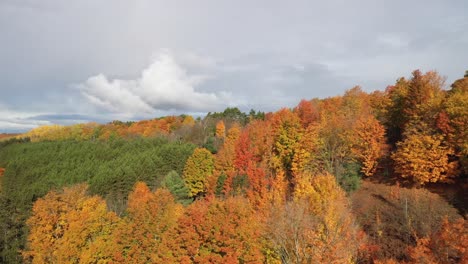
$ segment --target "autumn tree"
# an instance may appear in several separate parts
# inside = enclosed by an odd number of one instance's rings
[[[298,181],[292,202],[288,202],[280,207],[276,205],[272,208],[270,219],[268,223],[268,236],[271,240],[276,251],[283,263],[352,263],[355,258],[359,244],[357,229],[349,209],[349,203],[344,192],[338,185],[334,177],[330,175],[319,175],[303,174]]]
[[[295,112],[301,121],[303,128],[306,128],[313,123],[319,121],[319,112],[316,105],[318,101],[309,101],[302,99],[299,103],[294,109],[294,114]]]
[[[322,101],[321,106],[321,118],[315,129],[317,138],[314,143],[313,158],[308,166],[310,171],[314,173],[320,173],[325,171],[335,176],[338,180],[341,186],[348,191],[352,191],[358,187],[360,179],[358,159],[354,154],[352,149],[357,137],[358,133],[356,132],[359,119],[367,119],[370,115],[370,107],[366,95],[358,86],[346,92],[345,96],[328,98]]]
[[[417,70],[413,72],[412,77],[408,85],[408,92],[404,102],[404,113],[411,122],[418,121],[426,123],[429,127],[435,127],[435,121],[437,114],[440,110],[441,104],[444,98],[443,86],[444,86],[445,79],[433,71],[428,72],[424,74]]]
[[[276,171],[281,170],[287,174],[291,174],[293,158],[303,133],[299,118],[294,113],[287,109],[282,109],[276,113],[275,113],[271,121],[272,123],[272,131],[274,138],[273,149],[272,147],[273,156],[271,162],[271,167],[275,169]]]
[[[223,120],[221,120],[216,123],[216,134],[215,132],[216,137],[220,139],[224,139],[226,135],[226,130],[225,125]]]
[[[468,263],[468,225],[466,220],[461,218],[455,221],[451,222],[446,218],[444,218],[441,224],[440,230],[427,237],[417,238],[416,245],[408,248],[408,254],[412,263]]]
[[[397,144],[397,151],[391,155],[395,163],[395,171],[400,174],[403,178],[409,178],[419,184],[423,184],[430,182],[448,181],[457,174],[457,162],[451,161],[450,156],[454,154],[453,149],[445,145],[441,135],[433,135],[415,131],[407,131],[408,134],[403,141]]]
[[[282,188],[283,184],[282,179],[284,178],[287,187],[286,191],[286,195],[290,194],[294,186],[293,162],[296,155],[296,151],[300,150],[299,144],[304,132],[299,119],[296,114],[288,109],[282,109],[274,114],[268,121],[271,122],[271,132],[272,137],[271,154],[268,161],[270,169],[271,169],[275,179],[273,181],[277,183],[272,185],[272,192],[278,191],[282,193]],[[280,187],[279,189],[275,187]]]
[[[424,123],[427,127],[432,129],[436,127],[436,121],[439,113],[446,93],[443,90],[445,79],[432,70],[423,74],[421,71],[417,70],[412,73],[411,79],[401,78],[397,80],[396,84],[387,88],[386,93],[388,100],[385,122],[388,132],[390,143],[394,144],[399,141],[403,140],[403,135],[407,129],[407,126],[413,123]]]
[[[218,152],[215,157],[215,172],[218,177],[226,177],[222,185],[223,191],[225,194],[229,193],[232,188],[232,180],[236,173],[235,163],[236,153],[236,144],[239,138],[241,133],[241,129],[238,124],[234,124],[228,131],[227,136],[221,148]]]
[[[43,198],[36,201],[33,208],[32,214],[27,223],[30,229],[28,240],[28,249],[23,253],[24,259],[36,263],[93,263],[111,258],[107,252],[97,250],[101,243],[107,243],[105,237],[112,232],[118,220],[115,214],[107,211],[106,203],[100,198],[96,196],[89,198],[86,194],[87,185],[82,185],[66,188],[60,193],[53,191],[49,193]]]
[[[156,263],[160,262],[166,257],[167,249],[163,241],[167,232],[176,226],[177,219],[183,211],[183,207],[175,203],[173,197],[167,190],[161,189],[151,192],[145,183],[138,182],[131,193],[129,194],[127,211],[128,215],[117,227],[114,232],[112,239],[113,243],[109,245],[108,251],[112,253],[112,261],[122,263]]]
[[[223,201],[217,199],[209,201],[201,200],[194,203],[188,207],[183,215],[178,222],[178,226],[173,237],[173,248],[171,251],[173,255],[172,263],[263,263],[264,256],[261,251],[261,239],[262,231],[260,223],[247,200],[238,197],[234,197]]]
[[[372,116],[367,116],[369,117],[359,119],[356,123],[356,132],[352,135],[353,143],[351,150],[355,157],[361,164],[361,172],[366,176],[371,176],[376,172],[379,160],[385,153],[386,147],[385,128]]]
[[[208,178],[213,175],[214,165],[214,160],[213,156],[209,150],[202,148],[197,148],[189,158],[187,159],[183,174],[184,181],[189,190],[189,196],[195,198],[199,196],[204,194],[207,190]]]
[[[464,78],[456,81],[452,84],[451,89],[447,92],[447,96],[443,104],[443,111],[440,113],[438,121],[438,126],[446,137],[447,142],[455,149],[455,154],[459,160],[464,173],[468,174],[468,94],[468,78],[466,75]]]
[[[253,152],[251,146],[251,142],[249,136],[249,130],[245,129],[240,135],[236,143],[235,150],[235,154],[234,165],[236,169],[240,171],[240,173],[244,173],[246,172],[250,162],[255,161],[254,153]]]

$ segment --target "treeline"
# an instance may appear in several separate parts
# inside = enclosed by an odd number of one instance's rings
[[[434,72],[422,73],[416,70],[409,79],[401,78],[386,90],[367,93],[356,87],[339,96],[323,99],[302,100],[296,107],[266,114],[253,111],[247,114],[231,107],[220,113],[209,113],[205,118],[194,119],[188,116],[170,117],[132,123],[113,122],[106,125],[89,124],[66,127],[41,127],[19,137],[34,142],[23,144],[12,141],[0,148],[0,167],[6,168],[3,178],[1,198],[7,209],[1,221],[5,231],[2,247],[4,260],[12,261],[93,263],[99,260],[111,262],[243,263],[247,262],[276,263],[352,263],[391,263],[396,260],[411,263],[433,262],[450,263],[468,261],[466,249],[468,241],[466,222],[449,204],[420,190],[399,188],[372,194],[370,187],[359,189],[362,177],[373,177],[382,180],[398,177],[403,184],[422,186],[431,182],[466,181],[468,149],[467,127],[468,75],[452,84],[450,91],[444,90],[443,78]],[[80,186],[61,188],[85,181],[89,187]],[[364,207],[351,206],[350,197]],[[27,217],[30,233],[23,227]],[[430,224],[423,223],[430,216]],[[16,253],[22,249],[22,258]],[[79,222],[86,216],[89,221]],[[51,188],[55,190],[43,197]]]
[[[91,123],[77,124],[68,126],[56,125],[49,125],[41,126],[21,135],[10,135],[9,138],[26,139],[33,142],[48,141],[75,140],[79,141],[86,140],[105,140],[119,138],[124,138],[129,139],[139,137],[165,137],[177,140],[188,141],[199,144],[203,144],[213,140],[210,136],[213,136],[214,126],[214,120],[224,120],[229,123],[235,122],[244,125],[254,119],[263,119],[265,115],[263,112],[257,112],[253,109],[247,114],[242,112],[237,108],[227,108],[222,112],[208,113],[204,119],[199,118],[195,119],[190,115],[169,116],[135,122],[132,121],[124,122],[116,120],[106,124]]]

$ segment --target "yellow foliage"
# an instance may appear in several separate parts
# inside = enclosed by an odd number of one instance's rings
[[[443,145],[443,137],[439,135],[428,135],[415,133],[408,136],[404,141],[397,144],[398,150],[391,156],[395,162],[395,171],[405,178],[410,178],[419,184],[423,184],[429,182],[449,181],[451,177],[457,174],[457,162],[453,162],[449,160],[449,156],[454,154],[453,149]]]

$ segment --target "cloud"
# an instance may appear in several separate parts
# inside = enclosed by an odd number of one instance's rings
[[[0,133],[9,132],[22,132],[36,127],[40,125],[46,125],[51,123],[45,119],[40,120],[32,119],[27,119],[35,114],[33,113],[23,112],[19,112],[13,111],[0,104]]]
[[[91,103],[108,111],[116,113],[122,113],[130,115],[149,114],[153,114],[159,111],[166,111],[170,110],[179,111],[188,111],[203,112],[219,110],[232,102],[231,94],[223,91],[213,92],[200,92],[195,89],[210,76],[189,74],[186,69],[179,64],[169,52],[162,52],[156,58],[150,66],[143,70],[140,77],[134,80],[125,80],[115,79],[109,80],[105,75],[101,74],[91,77],[85,82],[77,86],[81,92]],[[202,60],[197,57],[192,56],[188,58],[192,65],[201,64],[205,65],[212,62],[208,59]]]
[[[4,105],[0,104],[0,133],[19,133],[28,131],[39,126],[56,124],[61,125],[70,125],[78,123],[84,123],[93,122],[106,123],[114,119],[119,119],[108,115],[103,116],[95,115],[86,115],[70,113],[56,113],[21,111],[11,109]]]

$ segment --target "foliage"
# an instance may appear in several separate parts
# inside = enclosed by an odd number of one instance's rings
[[[163,241],[167,232],[176,226],[177,220],[180,216],[183,210],[181,205],[176,204],[172,196],[167,190],[161,189],[151,192],[145,183],[138,182],[131,193],[129,194],[127,211],[128,215],[122,220],[116,228],[111,237],[112,242],[107,245],[107,251],[112,253],[112,261],[119,263],[160,263],[165,257],[166,248]]]
[[[195,198],[202,195],[206,193],[207,189],[208,179],[213,173],[214,167],[214,160],[213,156],[209,150],[202,148],[197,148],[189,158],[188,158],[184,168],[183,175],[184,180],[189,191],[189,196]]]
[[[23,253],[25,259],[35,263],[93,263],[97,259],[101,260],[109,257],[101,254],[108,254],[108,252],[96,252],[95,249],[100,247],[99,243],[106,243],[104,236],[110,234],[113,230],[118,219],[114,213],[108,212],[104,201],[98,197],[89,197],[85,194],[87,187],[84,185],[78,185],[71,188],[65,188],[62,193],[51,192],[36,202],[33,207],[32,214],[27,223],[30,228],[30,233],[28,237],[28,250]]]
[[[179,219],[177,228],[173,236],[175,247],[172,263],[263,263],[263,256],[261,250],[260,238],[261,234],[261,226],[247,200],[240,198],[229,198],[224,201],[217,200],[209,201],[198,201],[189,206],[183,216]]]
[[[145,181],[150,187],[158,187],[164,176],[173,170],[181,175],[187,158],[192,154],[194,146],[190,144],[172,143],[162,139],[135,139],[130,141],[124,140],[117,140],[112,142],[98,141],[64,141],[42,142],[21,144],[15,143],[0,148],[0,166],[6,169],[1,181],[1,186],[5,191],[0,194],[2,202],[1,206],[9,213],[0,214],[0,222],[6,229],[0,235],[1,256],[6,261],[14,263],[19,262],[13,256],[24,247],[27,231],[24,227],[26,219],[29,215],[33,202],[46,194],[49,190],[82,182],[87,182],[91,193],[106,197],[108,206],[120,214],[124,213],[127,195],[136,181]]]
[[[349,203],[343,192],[337,184],[333,176],[329,175],[317,175],[303,174],[297,184],[293,202],[288,202],[280,207],[273,207],[268,224],[268,235],[272,241],[274,247],[283,263],[309,263],[313,262],[324,263],[354,263],[360,241],[355,223],[349,209]]]
[[[453,149],[452,149],[444,145],[442,136],[422,134],[424,133],[415,133],[407,136],[404,141],[397,144],[398,150],[391,156],[395,162],[395,169],[403,178],[410,178],[414,181],[420,184],[424,184],[430,182],[447,181],[457,173],[457,163],[450,160],[450,156],[454,154]]]
[[[176,199],[179,202],[183,204],[187,204],[190,202],[189,195],[189,191],[182,177],[175,171],[170,171],[165,177],[161,184],[161,186],[167,188]]]

